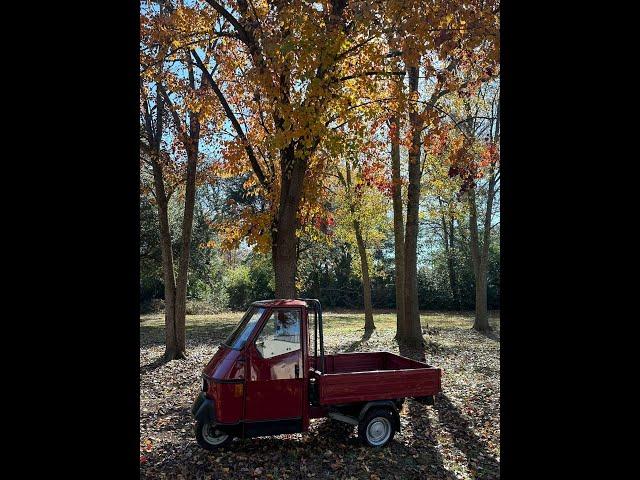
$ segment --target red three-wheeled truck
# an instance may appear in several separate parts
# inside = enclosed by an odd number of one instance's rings
[[[192,412],[196,419],[196,439],[203,448],[213,450],[229,444],[234,437],[245,438],[307,431],[311,418],[329,417],[358,427],[359,438],[367,445],[377,447],[385,446],[400,429],[399,411],[405,398],[410,397],[427,404],[433,404],[435,394],[441,390],[441,370],[421,362],[387,352],[352,353],[329,355],[324,353],[322,309],[317,299],[259,300],[253,303],[235,328],[203,370],[202,390],[194,402]]]

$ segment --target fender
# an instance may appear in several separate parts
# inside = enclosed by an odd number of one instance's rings
[[[378,401],[372,401],[365,404],[361,410],[358,419],[359,422],[362,421],[368,410],[374,407],[387,407],[391,409],[395,423],[396,431],[401,432],[401,426],[399,414],[396,406],[394,402],[390,400],[380,400]]]
[[[206,398],[203,392],[202,392],[195,401],[192,407],[191,412],[197,420],[211,424],[215,423],[216,418],[215,411],[215,403],[210,399]]]

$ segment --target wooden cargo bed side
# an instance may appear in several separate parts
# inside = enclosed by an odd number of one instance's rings
[[[421,368],[419,369],[344,373],[319,375],[319,396],[320,404],[327,405],[389,399],[435,395],[440,389],[440,370],[435,368]]]

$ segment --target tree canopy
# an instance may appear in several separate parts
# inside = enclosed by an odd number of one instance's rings
[[[499,152],[499,2],[475,0],[331,0],[327,1],[197,0],[158,0],[141,3],[141,156],[144,212],[157,205],[160,217],[145,216],[143,227],[161,230],[160,248],[145,231],[145,288],[159,296],[158,285],[173,281],[166,271],[176,272],[178,316],[187,295],[218,295],[226,306],[239,307],[250,292],[293,298],[303,291],[339,302],[399,308],[399,332],[406,307],[408,332],[415,336],[417,308],[436,304],[453,309],[471,305],[473,285],[496,269],[498,242],[495,234]],[[175,203],[182,205],[181,224],[170,222]],[[404,272],[399,279],[397,258],[402,258]]]

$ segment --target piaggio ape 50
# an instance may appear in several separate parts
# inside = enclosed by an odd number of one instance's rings
[[[433,404],[435,394],[441,391],[441,370],[420,362],[388,352],[351,353],[328,355],[324,353],[322,310],[319,300],[314,299],[257,301],[253,303],[235,328],[203,370],[202,390],[194,402],[192,412],[196,419],[196,439],[203,448],[212,450],[229,444],[234,437],[246,438],[308,431],[310,418],[329,417],[358,427],[359,438],[367,445],[377,448],[386,445],[400,429],[399,411],[405,398],[410,397],[427,404]],[[313,325],[309,326],[310,313],[313,313]]]

